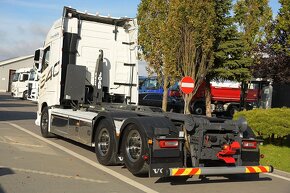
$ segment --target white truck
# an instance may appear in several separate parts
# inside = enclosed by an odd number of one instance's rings
[[[37,102],[38,98],[39,82],[39,72],[37,70],[33,69],[32,68],[29,74],[28,85],[27,99],[32,101]]]
[[[21,68],[17,70],[13,76],[11,87],[11,95],[16,98],[27,99],[28,91],[28,82],[30,71],[33,69],[29,68]]]
[[[104,165],[124,164],[133,175],[147,174],[151,176],[178,176],[240,174],[255,174],[274,171],[271,166],[260,166],[259,140],[255,138],[254,134],[244,121],[234,121],[191,115],[162,112],[159,108],[138,106],[137,31],[138,27],[135,19],[107,17],[85,13],[68,7],[64,7],[62,18],[56,21],[49,31],[43,48],[36,50],[34,59],[37,69],[41,71],[39,89],[38,109],[36,124],[40,126],[41,133],[43,137],[61,136],[95,148],[96,156],[99,162]]]

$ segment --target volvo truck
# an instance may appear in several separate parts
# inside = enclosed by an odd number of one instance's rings
[[[256,176],[260,173],[273,171],[272,166],[260,166],[259,141],[243,119],[236,121],[220,119],[194,115],[186,115],[170,112],[162,112],[160,108],[142,106],[138,106],[138,73],[137,52],[138,44],[137,39],[138,27],[136,19],[124,17],[108,17],[79,11],[65,6],[62,17],[54,23],[47,36],[43,48],[36,50],[34,59],[36,66],[41,73],[40,77],[38,107],[36,124],[40,126],[40,130],[43,137],[61,136],[94,148],[99,163],[106,166],[123,164],[133,174],[138,176],[146,174],[152,177],[179,176],[240,174],[244,175],[251,174]]]
[[[38,98],[39,82],[39,72],[37,70],[33,69],[32,68],[29,74],[27,89],[27,99],[32,101],[37,102]]]
[[[29,73],[30,75],[31,68],[21,68],[17,70],[16,71],[13,76],[11,87],[11,95],[16,98],[27,99],[28,93],[28,85]]]

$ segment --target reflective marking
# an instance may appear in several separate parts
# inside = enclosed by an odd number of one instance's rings
[[[171,176],[185,176],[200,175],[201,173],[201,169],[199,168],[175,168],[171,169]]]
[[[92,166],[106,173],[111,175],[120,180],[144,192],[152,193],[156,193],[158,192],[148,187],[129,178],[113,170],[108,168],[89,159],[70,150],[60,145],[42,137],[14,123],[6,122],[7,123],[12,126],[28,134],[57,148],[65,152],[70,155],[75,157]]]
[[[71,176],[54,173],[41,171],[27,169],[17,168],[13,168],[5,166],[0,166],[0,168],[8,168],[14,171],[29,173],[31,173],[43,175],[58,177],[72,179],[86,181],[90,182],[103,183],[110,183],[107,181],[98,180],[86,178],[75,176]]]

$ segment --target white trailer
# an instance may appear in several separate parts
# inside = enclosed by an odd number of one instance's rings
[[[40,126],[42,137],[50,137],[57,135],[94,147],[98,161],[104,165],[125,164],[128,170],[135,175],[146,173],[152,176],[164,176],[222,174],[272,172],[272,167],[267,166],[257,169],[247,168],[247,165],[254,166],[259,165],[259,149],[252,133],[244,133],[249,130],[244,122],[236,122],[190,115],[160,112],[160,108],[137,106],[138,94],[137,35],[138,27],[135,19],[107,17],[85,13],[64,6],[63,17],[57,20],[49,31],[43,48],[36,50],[35,57],[36,66],[40,73],[38,108],[36,124]],[[189,143],[190,149],[185,148],[185,143]],[[184,140],[186,135],[189,141]],[[185,168],[189,166],[194,168]]]
[[[14,73],[12,82],[11,87],[11,95],[16,98],[27,99],[28,89],[28,82],[30,71],[33,69],[29,68],[22,68],[15,71],[17,72]]]

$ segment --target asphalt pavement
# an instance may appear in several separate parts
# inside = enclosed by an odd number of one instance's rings
[[[112,193],[117,192],[164,192],[168,193],[175,192],[219,192],[252,193],[250,192],[261,193],[273,192],[282,193],[290,193],[290,178],[289,173],[281,172],[276,172],[272,175],[262,174],[259,180],[252,181],[243,178],[231,179],[224,177],[211,177],[201,180],[196,177],[186,180],[179,178],[158,178],[134,177],[124,166],[113,166],[105,167],[98,164],[93,148],[88,147],[72,141],[58,137],[49,139],[42,138],[39,129],[34,123],[36,115],[37,104],[30,101],[25,101],[13,98],[7,93],[0,93],[0,193],[52,193],[65,192],[72,193],[77,192],[81,193],[92,192],[108,192]]]

